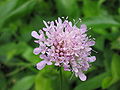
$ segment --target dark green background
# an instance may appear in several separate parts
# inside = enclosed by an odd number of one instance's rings
[[[73,19],[78,20],[78,18],[82,18],[82,23],[87,24],[88,28],[91,28],[87,33],[96,39],[96,45],[92,48],[99,53],[92,52],[92,55],[95,55],[97,58],[96,62],[92,63],[92,67],[85,73],[88,77],[87,81],[83,82],[74,76],[71,81],[70,78],[72,74],[71,72],[63,71],[63,90],[120,90],[120,4],[119,0],[0,0],[0,90],[59,90],[60,86],[59,71],[57,71],[57,67],[51,66],[46,66],[43,70],[39,71],[35,68],[36,63],[42,60],[37,56],[35,56],[32,52],[34,48],[39,46],[32,41],[34,40],[31,36],[31,31],[35,30],[36,31],[45,27],[42,21],[44,20],[48,21],[57,19],[57,17],[63,17],[69,16],[69,20],[73,21]],[[80,26],[81,22],[76,25]]]

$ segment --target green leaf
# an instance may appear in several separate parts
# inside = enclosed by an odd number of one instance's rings
[[[18,82],[14,85],[12,90],[29,90],[32,86],[34,84],[35,76],[27,76],[21,79],[22,80],[16,81]]]
[[[114,54],[112,58],[111,69],[111,73],[112,75],[105,78],[104,79],[102,83],[102,88],[104,89],[109,87],[113,84],[117,82],[119,79],[120,81],[120,68],[119,70],[120,62],[120,56],[116,54]]]
[[[120,71],[119,67],[120,63],[120,56],[116,54],[114,54],[112,58],[111,69],[112,75],[105,78],[104,79],[102,83],[102,88],[104,89],[109,87],[115,83],[119,80],[120,80]]]
[[[6,20],[10,19],[8,18],[14,19],[25,15],[30,12],[31,12],[31,11],[33,8],[36,2],[36,0],[30,0],[28,1],[15,9],[8,14],[7,14],[6,18],[5,16],[4,18],[0,23],[0,27],[2,27],[2,26]]]
[[[92,26],[95,25],[93,26],[99,28],[97,27],[102,28],[113,26],[119,26],[120,25],[119,22],[115,21],[111,15],[110,17],[107,13],[107,15],[103,15],[92,17],[88,19],[86,19],[83,23],[87,24],[88,26]]]
[[[17,4],[18,0],[5,0],[7,1],[2,1],[2,4],[0,1],[0,12],[2,12],[0,15],[0,17],[3,17],[7,15],[10,11],[14,9]],[[5,10],[5,8],[6,8],[6,9]]]
[[[77,86],[74,90],[93,90],[100,87],[101,85],[101,83],[104,77],[107,76],[108,73],[103,73],[99,75],[98,75],[95,77],[94,77],[91,79],[81,83],[81,84]]]
[[[105,3],[105,0],[99,0],[98,3],[99,8],[101,6],[104,1]]]
[[[120,37],[117,38],[119,39],[112,41],[111,45],[113,46],[110,48],[114,49],[116,49],[120,50]]]
[[[30,12],[33,8],[36,2],[36,0],[30,0],[28,1],[19,7],[17,8],[9,14],[7,18],[12,17],[10,16],[20,15],[24,14],[25,16],[25,14]]]
[[[28,61],[33,63],[34,64],[35,64],[42,59],[39,58],[39,57],[33,54],[33,48],[24,42],[20,42],[17,44],[13,42],[14,43],[9,43],[1,46],[0,48],[3,52],[4,51],[4,52],[5,53],[1,52],[0,53],[1,56],[5,56],[6,57],[6,61],[5,59],[4,62],[7,61],[11,60],[15,55],[20,55],[25,59]]]
[[[115,80],[115,81],[120,79],[120,68],[119,70],[120,62],[120,56],[116,54],[113,55],[111,66],[112,74],[112,75]]]
[[[33,27],[29,25],[21,25],[23,26],[20,31],[21,36],[19,37],[20,41],[25,41],[26,42],[30,41],[31,37],[32,39],[31,33],[33,29]]]
[[[71,17],[75,17],[73,18],[78,17],[80,9],[79,11],[79,9],[77,5],[77,0],[55,0],[56,2],[57,7],[59,15],[63,15]]]
[[[110,47],[108,47],[104,49],[105,53],[104,51],[104,66],[106,70],[106,71],[111,72],[111,63],[113,55],[114,54],[112,50],[110,49],[108,48]]]
[[[105,77],[102,82],[102,87],[103,89],[107,88],[112,84],[111,81],[113,78],[110,76],[106,77]]]
[[[92,0],[83,0],[83,12],[86,17],[92,17],[97,15],[101,12],[100,11],[98,7],[98,2],[96,1],[93,2]],[[93,11],[93,9],[94,9],[94,10]]]
[[[7,0],[2,3],[0,3],[0,13],[1,11],[0,18],[1,18],[0,23],[4,21],[7,16],[9,15],[10,11],[12,11],[15,7],[17,4],[18,0]]]
[[[4,60],[4,62],[10,60],[16,53],[15,54],[17,45],[14,43],[7,43],[9,44],[5,44],[1,46],[0,45],[0,50],[5,52],[3,53],[4,52],[0,52],[1,57],[2,56],[6,56],[6,58],[8,59]]]
[[[0,90],[6,90],[7,82],[5,81],[7,81],[4,74],[2,74],[4,73],[0,71]]]
[[[44,70],[41,70],[38,74],[35,81],[35,90],[53,90],[51,83],[52,85],[52,83],[50,78],[47,78],[43,76],[43,73],[46,71],[44,67]]]
[[[33,50],[35,50],[33,48],[26,44],[26,50],[25,48],[23,55],[22,53],[22,57],[28,61],[33,63],[34,64],[35,64],[41,60],[39,57],[39,56],[33,54]],[[24,48],[23,47],[23,49],[24,49]]]
[[[96,42],[95,47],[96,48],[102,51],[104,50],[104,43],[105,39],[102,35],[101,37],[96,38]]]

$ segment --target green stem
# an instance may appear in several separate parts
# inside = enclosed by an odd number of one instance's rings
[[[60,90],[62,90],[62,68],[60,66]]]

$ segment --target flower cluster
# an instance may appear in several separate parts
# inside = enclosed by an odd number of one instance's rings
[[[95,43],[95,41],[89,38],[86,33],[87,32],[87,28],[85,24],[82,24],[79,29],[76,25],[72,25],[72,22],[71,22],[66,19],[63,22],[61,18],[57,18],[59,19],[54,21],[48,22],[43,21],[46,27],[41,30],[39,30],[39,35],[36,31],[32,31],[31,35],[36,39],[34,42],[39,44],[39,47],[35,48],[33,52],[34,52],[35,55],[37,55],[39,54],[41,59],[43,59],[42,61],[37,64],[37,69],[41,70],[42,69],[46,66],[44,65],[50,65],[54,64],[55,66],[64,67],[65,72],[66,71],[70,71],[74,72],[76,77],[79,76],[79,78],[83,81],[87,80],[86,79],[86,75],[85,77],[84,71],[87,71],[90,67],[90,62],[94,62],[96,59],[96,57],[95,56],[91,56],[91,49],[92,51],[91,45],[92,47]]]

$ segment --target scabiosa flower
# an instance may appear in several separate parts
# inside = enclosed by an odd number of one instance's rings
[[[64,67],[65,72],[66,71],[70,71],[74,72],[76,77],[78,77],[83,81],[87,80],[86,79],[86,74],[85,76],[84,71],[87,71],[90,67],[90,62],[94,62],[96,59],[96,57],[95,56],[91,56],[91,49],[92,51],[91,45],[92,47],[95,43],[95,41],[89,38],[86,33],[87,32],[87,28],[85,24],[82,24],[79,28],[75,25],[72,25],[72,22],[71,22],[66,19],[63,22],[61,18],[57,18],[59,19],[54,21],[48,22],[43,21],[46,27],[41,30],[39,30],[39,35],[36,31],[32,31],[31,35],[38,40],[36,40],[34,42],[39,44],[39,47],[35,48],[33,52],[36,56],[37,55],[39,54],[41,59],[43,59],[41,62],[37,63],[37,69],[41,70],[42,69],[47,65],[51,65],[54,64],[55,66]]]

